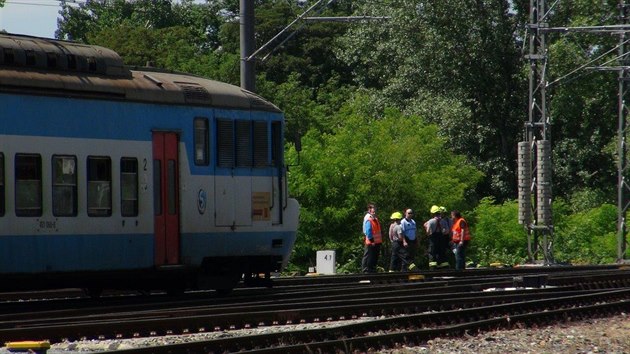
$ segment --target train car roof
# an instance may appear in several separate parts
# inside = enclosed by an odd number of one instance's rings
[[[279,108],[255,94],[236,86],[187,74],[163,71],[151,68],[132,68],[124,66],[121,57],[114,51],[100,46],[88,45],[73,42],[10,34],[0,34],[0,92],[12,92],[69,97],[135,101],[162,104],[193,105],[226,108],[280,112]]]

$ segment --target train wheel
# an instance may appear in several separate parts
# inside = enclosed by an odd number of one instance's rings
[[[219,296],[225,296],[229,295],[232,291],[233,289],[229,288],[231,289],[217,289],[215,290]]]
[[[237,286],[241,279],[242,274],[228,274],[222,276],[212,277],[211,284],[211,288],[215,290],[220,295],[226,295],[230,293]]]

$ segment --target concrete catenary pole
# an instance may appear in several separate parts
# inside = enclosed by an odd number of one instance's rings
[[[525,124],[525,141],[519,144],[519,222],[524,225],[528,233],[528,250],[530,261],[535,262],[542,253],[545,266],[554,263],[552,248],[553,244],[553,223],[551,209],[552,202],[551,185],[551,148],[548,131],[549,127],[546,92],[547,82],[546,78],[547,60],[546,35],[544,29],[548,27],[546,20],[547,14],[545,0],[530,0],[530,22],[528,26],[529,44],[529,53],[525,56],[529,63],[529,92],[528,119]],[[536,210],[534,214],[531,209]]]
[[[240,55],[241,59],[240,66],[240,87],[249,91],[255,92],[255,59],[249,57],[254,52],[255,43],[254,20],[254,0],[240,0]]]

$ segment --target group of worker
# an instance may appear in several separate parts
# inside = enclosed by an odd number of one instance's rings
[[[434,205],[430,208],[431,218],[422,225],[428,238],[429,268],[442,268],[449,267],[448,254],[451,250],[455,255],[455,270],[461,270],[465,269],[465,257],[466,249],[471,238],[468,224],[459,211],[453,210],[449,216],[445,207]],[[406,271],[413,270],[416,266],[414,262],[418,246],[418,237],[416,223],[413,218],[414,214],[413,209],[405,209],[404,216],[399,212],[395,212],[390,216],[391,222],[388,233],[391,246],[390,271]],[[383,241],[381,226],[376,214],[376,206],[370,202],[363,220],[363,233],[365,237],[364,253],[362,260],[362,271],[366,273],[376,272],[376,266]]]

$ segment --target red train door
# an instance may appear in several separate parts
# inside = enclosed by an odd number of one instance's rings
[[[155,219],[154,223],[155,235],[155,265],[179,264],[179,201],[178,138],[177,134],[173,132],[153,132],[153,154],[154,210]]]

